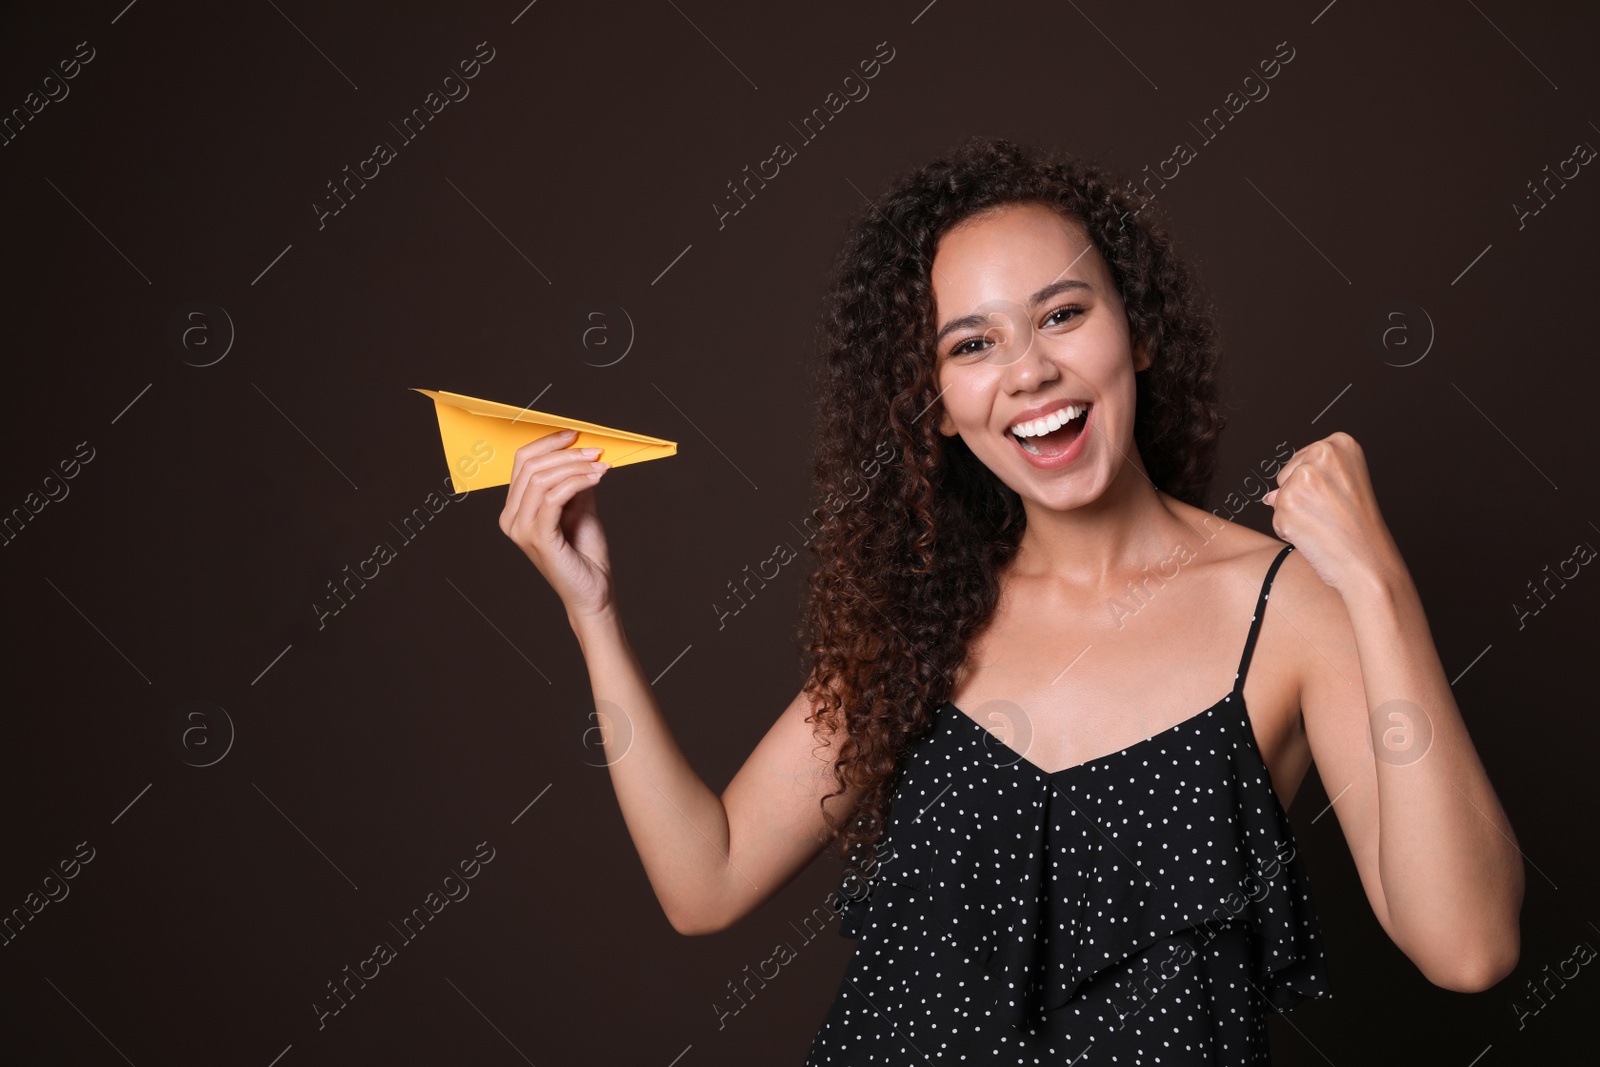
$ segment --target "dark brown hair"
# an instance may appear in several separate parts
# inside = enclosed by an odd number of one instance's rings
[[[1200,507],[1226,417],[1216,394],[1220,343],[1207,296],[1134,186],[1095,165],[1064,153],[1028,151],[1008,139],[975,137],[950,155],[904,174],[874,203],[858,211],[837,261],[821,324],[822,350],[817,376],[813,487],[821,523],[807,544],[817,560],[809,575],[801,638],[811,662],[805,689],[816,705],[814,734],[821,744],[837,743],[834,797],[849,783],[863,787],[856,809],[840,824],[823,812],[842,859],[877,843],[885,828],[902,755],[930,727],[932,711],[947,699],[969,641],[988,622],[998,600],[998,576],[1015,552],[1026,521],[1019,497],[980,462],[960,438],[939,435],[931,264],[941,235],[976,213],[1008,204],[1039,202],[1080,223],[1107,264],[1125,306],[1132,339],[1147,341],[1153,365],[1138,374],[1134,441],[1154,485],[1177,499]]]

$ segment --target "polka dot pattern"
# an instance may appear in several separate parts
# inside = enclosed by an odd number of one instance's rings
[[[1129,1065],[1269,1064],[1267,1014],[1329,993],[1310,883],[1258,748],[1243,697],[1243,682],[1276,571],[1292,546],[1285,546],[1267,571],[1232,691],[1208,709],[1118,752],[1050,774],[1038,768],[948,701],[934,711],[932,729],[907,752],[874,877],[864,895],[857,883],[841,889],[841,933],[859,943],[806,1060],[807,1066],[936,1063]]]

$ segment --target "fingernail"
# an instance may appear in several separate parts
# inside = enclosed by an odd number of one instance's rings
[[[600,453],[601,449],[597,447],[589,447],[580,450],[580,454],[590,457],[596,456]]]
[[[610,464],[603,462],[596,462],[591,464],[592,468],[598,472],[602,472],[610,468]]]

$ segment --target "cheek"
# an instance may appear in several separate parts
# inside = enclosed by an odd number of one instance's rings
[[[1134,354],[1130,340],[1126,332],[1111,325],[1107,325],[1092,336],[1084,339],[1089,343],[1084,353],[1095,369],[1095,373],[1105,380],[1111,380],[1125,373],[1131,374],[1134,368]]]
[[[948,425],[959,410],[959,403],[953,394],[952,381],[948,375],[942,372],[935,375],[934,380],[935,393],[938,398],[936,402],[941,411],[941,425]]]
[[[946,370],[936,377],[935,382],[943,421],[951,428],[960,427],[967,428],[983,421],[987,408],[986,391],[987,387],[978,374]]]
[[[1120,405],[1132,403],[1136,395],[1137,379],[1131,352],[1126,354],[1119,360],[1113,351],[1099,358],[1091,365],[1079,364],[1087,383],[1102,400]]]

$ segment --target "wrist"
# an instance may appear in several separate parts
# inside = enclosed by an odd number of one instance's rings
[[[1359,570],[1349,590],[1344,591],[1346,602],[1394,604],[1411,583],[1410,577],[1403,565],[1375,565]]]
[[[568,611],[568,623],[582,645],[592,637],[621,631],[621,623],[615,603],[600,609],[580,612]]]

